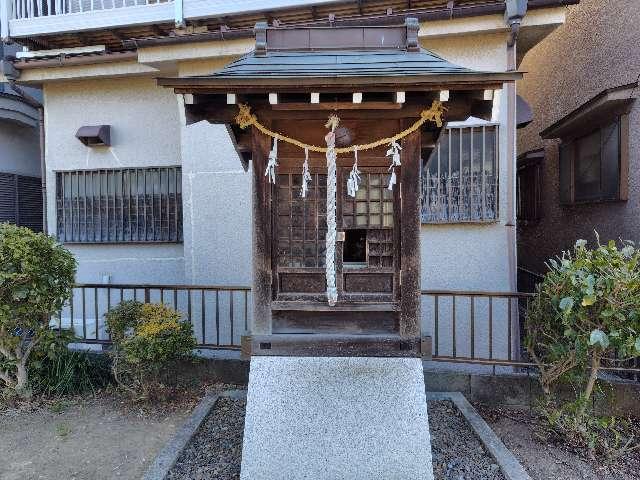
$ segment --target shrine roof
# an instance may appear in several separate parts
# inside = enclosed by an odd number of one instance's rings
[[[171,78],[159,79],[159,84],[165,86],[228,89],[288,87],[302,88],[365,85],[385,85],[459,84],[463,87],[470,84],[477,85],[514,81],[522,77],[519,72],[499,72],[477,71],[454,64],[419,46],[417,34],[418,25],[416,19],[407,19],[406,25],[393,27],[298,28],[288,29],[279,29],[256,25],[256,49],[209,75],[183,78]]]

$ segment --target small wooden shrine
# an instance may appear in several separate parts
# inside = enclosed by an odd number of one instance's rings
[[[159,83],[185,95],[186,119],[191,123],[203,120],[227,125],[243,161],[253,162],[253,320],[250,334],[252,355],[371,356],[420,356],[420,247],[421,173],[424,159],[428,159],[445,121],[464,120],[469,117],[490,118],[494,91],[519,78],[518,72],[477,72],[453,64],[419,47],[417,19],[408,18],[404,26],[382,27],[271,28],[257,24],[255,50],[209,76],[159,79]]]

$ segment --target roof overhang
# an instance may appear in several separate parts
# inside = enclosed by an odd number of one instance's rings
[[[173,87],[178,93],[244,93],[322,91],[352,91],[356,89],[383,91],[404,90],[446,90],[492,89],[501,88],[503,83],[515,81],[523,77],[520,72],[489,72],[475,71],[451,63],[419,46],[418,37],[419,24],[416,18],[407,18],[405,25],[385,27],[345,27],[269,28],[265,22],[256,24],[256,47],[254,51],[232,62],[222,69],[207,76],[157,79],[160,86]]]
[[[629,84],[605,90],[541,132],[540,136],[544,139],[571,138],[578,135],[595,126],[601,125],[613,120],[618,116],[628,113],[632,103],[635,99],[634,92],[638,92],[639,82]]]

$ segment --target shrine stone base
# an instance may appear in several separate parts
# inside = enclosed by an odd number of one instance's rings
[[[265,357],[251,358],[241,471],[241,480],[348,480],[384,479],[389,480],[433,480],[430,439],[422,362],[419,358],[289,357]]]

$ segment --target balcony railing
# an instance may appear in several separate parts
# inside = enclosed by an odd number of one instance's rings
[[[122,8],[173,2],[175,0],[11,0],[11,6],[13,14],[11,19],[21,19],[68,14],[89,12]]]

